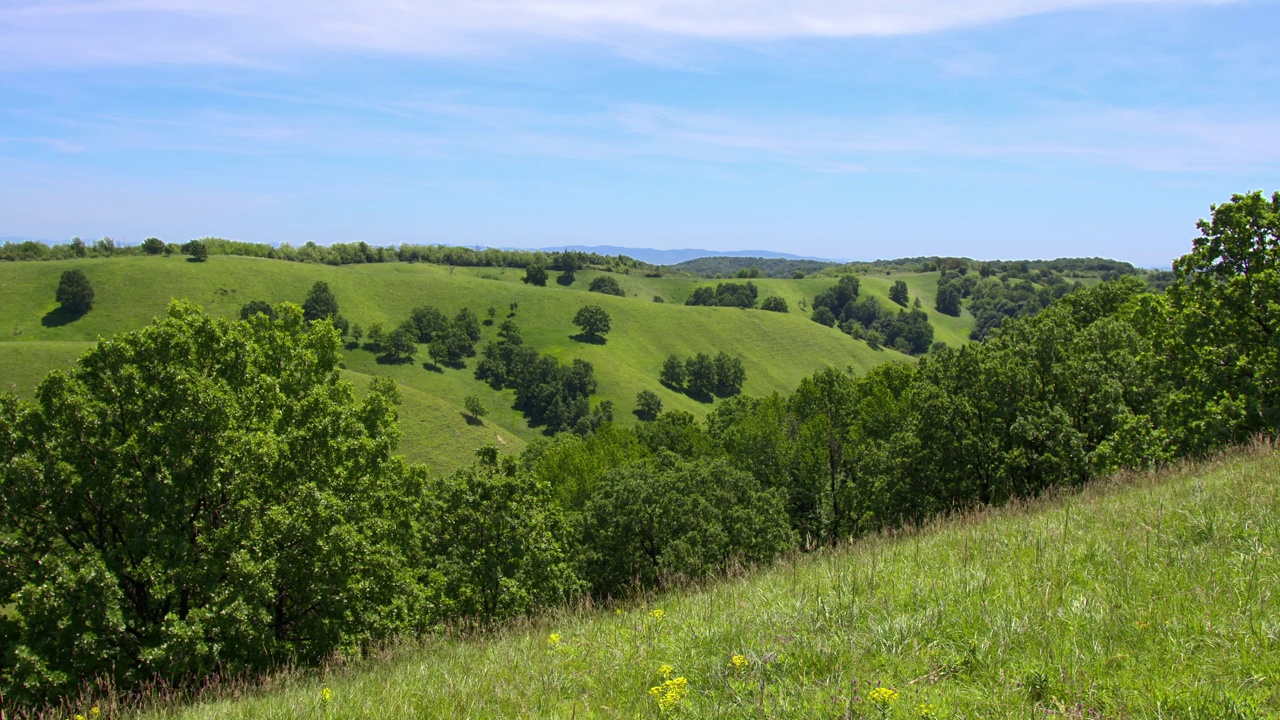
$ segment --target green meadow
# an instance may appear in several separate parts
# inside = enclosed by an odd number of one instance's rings
[[[212,314],[233,317],[251,300],[302,302],[314,281],[326,281],[336,295],[343,316],[366,330],[376,322],[391,330],[417,306],[431,304],[450,314],[468,306],[484,320],[493,306],[497,322],[484,328],[481,346],[495,336],[496,328],[512,311],[529,345],[566,363],[577,357],[592,362],[600,385],[594,401],[612,400],[617,422],[632,424],[635,394],[645,388],[657,392],[665,407],[705,415],[711,406],[664,388],[656,378],[666,356],[726,351],[742,357],[747,373],[745,394],[789,393],[811,373],[829,366],[861,373],[882,362],[912,360],[890,349],[877,349],[809,320],[804,308],[816,294],[835,284],[831,277],[794,280],[754,279],[762,297],[776,294],[788,301],[790,313],[682,305],[696,287],[721,282],[707,279],[615,275],[627,297],[586,292],[597,271],[580,271],[573,286],[558,285],[555,271],[546,288],[523,284],[523,269],[463,267],[400,263],[334,266],[217,255],[201,264],[180,257],[140,256],[46,262],[0,264],[0,388],[28,398],[48,370],[69,365],[94,340],[145,325],[176,298],[188,298]],[[446,470],[467,463],[478,445],[491,442],[506,452],[515,452],[540,435],[513,406],[513,391],[495,391],[473,378],[474,360],[464,369],[428,369],[424,347],[410,364],[383,364],[369,351],[349,346],[345,355],[346,377],[362,387],[376,374],[391,377],[401,388],[401,451],[409,458]],[[919,296],[935,328],[935,338],[954,346],[966,342],[972,317],[950,318],[932,310],[937,273],[862,276],[862,290],[894,308],[887,296],[894,279],[905,279],[914,297]],[[58,313],[54,294],[61,272],[74,267],[86,272],[96,292],[94,309],[72,322]],[[604,307],[612,317],[612,329],[604,346],[575,341],[571,319],[578,308],[590,302]],[[479,424],[462,413],[466,396],[477,395],[489,412]]]
[[[1100,482],[1073,493],[938,520],[923,528],[871,537],[840,548],[802,556],[699,588],[678,589],[616,607],[583,607],[546,616],[487,635],[440,636],[314,673],[284,673],[259,685],[223,687],[191,703],[152,708],[141,717],[162,719],[391,718],[1267,718],[1280,710],[1280,460],[1269,446],[1179,470]]]

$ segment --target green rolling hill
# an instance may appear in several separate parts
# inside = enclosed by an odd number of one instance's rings
[[[724,351],[741,356],[747,370],[746,394],[792,391],[803,377],[829,365],[861,373],[881,362],[912,360],[890,349],[873,350],[864,343],[810,321],[801,306],[835,282],[832,278],[753,280],[763,297],[775,294],[788,300],[790,313],[682,305],[696,287],[721,282],[707,279],[614,275],[627,297],[589,293],[586,288],[599,271],[583,270],[572,286],[557,285],[554,272],[546,288],[524,285],[522,270],[512,268],[458,267],[402,263],[332,266],[218,255],[201,264],[179,257],[135,256],[67,261],[0,264],[0,388],[28,398],[48,370],[69,365],[95,339],[142,326],[161,313],[172,299],[186,297],[214,315],[233,317],[251,300],[302,302],[314,281],[325,280],[337,297],[343,317],[366,328],[377,322],[393,328],[415,307],[429,303],[449,314],[468,306],[484,319],[490,306],[496,308],[499,324],[516,303],[515,319],[530,346],[566,362],[578,357],[593,363],[600,386],[594,400],[613,400],[617,422],[632,423],[635,393],[646,388],[658,393],[666,407],[703,415],[712,407],[662,387],[656,379],[666,356]],[[410,364],[381,364],[371,352],[354,348],[346,350],[347,377],[361,387],[374,375],[390,376],[402,387],[402,450],[407,457],[445,470],[468,462],[476,446],[489,441],[512,453],[540,434],[512,407],[513,391],[494,391],[473,377],[475,359],[464,369],[427,370],[425,348]],[[913,297],[919,296],[935,327],[936,339],[955,345],[965,342],[973,318],[942,316],[931,309],[936,273],[862,277],[862,293],[876,296],[889,308],[888,290],[895,279],[905,279]],[[54,294],[61,272],[73,268],[84,270],[96,290],[95,309],[71,323],[57,313]],[[611,314],[613,329],[603,346],[574,341],[571,319],[578,308],[589,303],[601,305]],[[489,411],[482,424],[471,423],[461,410],[466,396],[477,395]],[[482,344],[494,337],[496,326],[485,326]]]

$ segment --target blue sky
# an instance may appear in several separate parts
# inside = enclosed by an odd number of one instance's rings
[[[936,254],[1002,258],[1102,255],[1160,267],[1189,249],[1195,221],[1234,192],[1280,187],[1280,3],[1071,0],[797,0],[791,3],[647,0],[332,1],[160,0],[0,0],[0,236],[185,240],[207,234],[259,242],[413,242],[526,247],[605,244],[654,248],[767,249],[819,256],[864,259]]]

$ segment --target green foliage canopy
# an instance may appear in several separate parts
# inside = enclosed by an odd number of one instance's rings
[[[258,313],[243,323],[216,319],[176,301],[166,317],[143,329],[101,341],[69,372],[55,371],[40,385],[36,404],[0,403],[0,524],[8,583],[15,585],[16,617],[5,621],[1,686],[7,698],[39,701],[73,689],[81,679],[106,675],[122,686],[156,677],[178,682],[212,673],[254,671],[284,660],[311,661],[363,640],[381,639],[410,626],[423,608],[407,556],[419,491],[391,454],[396,442],[393,383],[375,380],[363,402],[337,374],[338,333],[327,323],[306,323],[298,305],[281,305],[277,320]]]

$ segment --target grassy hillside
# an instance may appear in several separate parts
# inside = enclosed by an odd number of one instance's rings
[[[566,361],[579,357],[594,363],[600,388],[596,400],[613,399],[619,422],[633,422],[634,397],[642,388],[657,391],[666,408],[704,414],[712,407],[666,389],[656,379],[666,355],[725,351],[742,356],[748,377],[743,391],[752,395],[792,391],[803,377],[830,365],[862,372],[882,362],[909,359],[889,349],[871,350],[866,344],[810,321],[798,306],[835,282],[830,279],[757,281],[762,293],[785,296],[793,311],[787,314],[682,305],[696,286],[714,281],[615,275],[629,297],[617,297],[585,292],[596,271],[581,271],[574,286],[559,286],[553,278],[546,288],[522,284],[522,269],[464,268],[402,263],[338,267],[216,255],[206,263],[192,263],[181,257],[136,257],[0,264],[0,387],[28,397],[46,370],[68,363],[95,339],[142,326],[162,312],[172,298],[189,298],[213,314],[233,317],[250,300],[301,302],[314,282],[322,279],[332,287],[344,316],[366,328],[376,322],[392,328],[419,305],[432,304],[451,314],[466,305],[483,317],[494,306],[499,324],[516,302],[515,319],[532,347]],[[466,462],[477,445],[488,440],[512,452],[541,433],[512,408],[513,392],[496,392],[473,378],[474,359],[466,369],[435,372],[424,367],[425,351],[411,364],[383,365],[369,352],[352,348],[344,359],[353,381],[379,374],[391,377],[403,387],[403,449],[408,456],[447,468]],[[56,311],[55,292],[61,272],[71,268],[83,269],[96,291],[95,309],[70,323]],[[576,342],[571,318],[586,303],[600,304],[612,315],[613,329],[604,345]],[[933,314],[939,338],[951,343],[967,334],[966,318],[954,319]],[[478,395],[489,411],[482,425],[469,425],[461,410],[467,395]],[[886,298],[893,277],[863,279],[865,291]],[[914,294],[926,295],[936,276],[905,276]],[[482,344],[493,337],[497,326],[485,327]]]
[[[1029,718],[1264,718],[1280,711],[1280,460],[1268,447],[1213,464],[1113,485],[1100,484],[1080,494],[942,521],[918,532],[871,538],[834,552],[806,557],[700,591],[674,593],[619,608],[571,612],[479,639],[438,639],[388,652],[380,659],[332,671],[328,677],[282,677],[263,691],[154,711],[147,718],[415,717],[436,718],[764,718]],[[664,714],[649,691],[663,683],[662,666],[685,682],[686,693]]]

